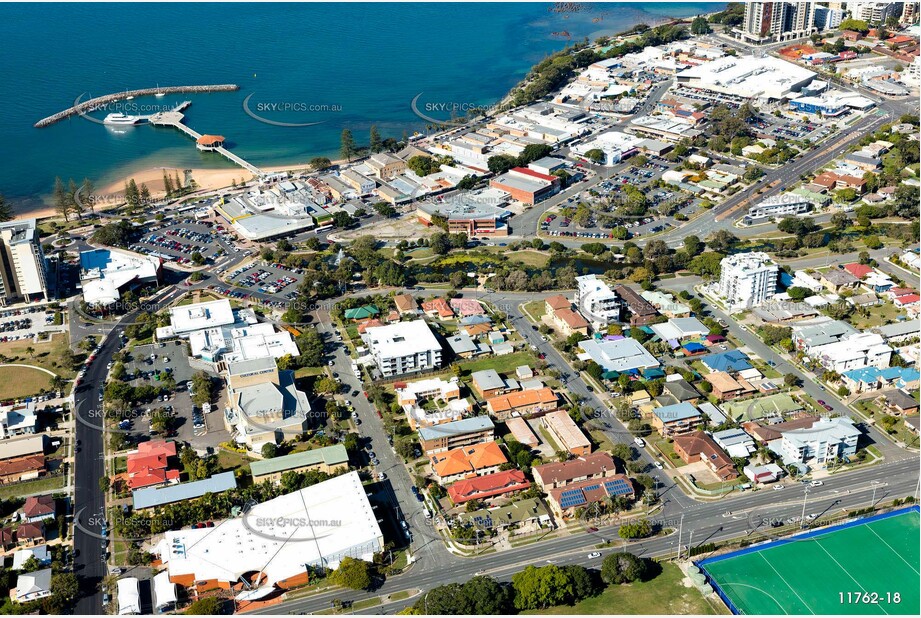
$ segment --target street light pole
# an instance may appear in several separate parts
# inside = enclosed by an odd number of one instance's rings
[[[805,516],[806,504],[808,493],[809,486],[804,484],[803,486],[804,490],[804,494],[802,511],[800,523],[801,525],[801,529],[805,527]]]
[[[876,504],[875,497],[877,488],[879,484],[879,482],[874,480],[871,484],[872,484],[873,490],[871,502],[870,507],[871,509],[875,507],[875,502]]]
[[[677,554],[676,558],[680,560],[681,554],[681,542],[683,526],[683,522],[684,514],[682,513],[679,525],[679,532],[678,543]]]

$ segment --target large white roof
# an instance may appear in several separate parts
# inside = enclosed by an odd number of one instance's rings
[[[627,338],[616,340],[605,340],[599,341],[595,339],[586,340],[579,343],[580,348],[606,371],[612,371],[624,372],[635,369],[658,367],[660,363],[635,339]]]
[[[747,98],[766,97],[776,99],[784,98],[796,91],[815,77],[815,73],[804,68],[777,58],[768,56],[760,58],[748,56],[726,56],[682,71],[677,76],[679,82],[689,81],[690,85]]]
[[[266,583],[271,584],[305,572],[307,565],[318,565],[335,569],[344,556],[371,561],[374,553],[382,551],[382,533],[357,472],[352,472],[257,505],[240,517],[220,522],[215,528],[187,529],[167,532],[156,550],[167,566],[171,578],[181,575],[194,574],[194,580],[236,581],[246,572],[262,570],[266,577]]]
[[[421,320],[408,321],[377,327],[368,328],[365,333],[365,338],[375,355],[385,358],[391,358],[412,355],[431,350],[440,350],[440,345],[425,321]]]
[[[197,330],[233,324],[234,320],[232,309],[228,298],[206,302],[180,306],[170,309],[171,326],[176,335]]]

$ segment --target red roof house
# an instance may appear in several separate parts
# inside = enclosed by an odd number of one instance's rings
[[[56,510],[54,499],[51,495],[43,495],[39,496],[30,496],[26,498],[22,511],[27,521],[32,522],[40,521],[47,518],[53,518]]]
[[[873,272],[873,269],[869,266],[857,263],[851,263],[849,264],[845,264],[843,268],[859,279],[861,279]]]
[[[169,483],[179,482],[180,472],[176,469],[169,469],[169,458],[176,456],[176,447],[175,442],[162,440],[140,443],[137,452],[127,456],[127,481],[130,489],[134,490]]]
[[[525,477],[524,473],[519,470],[510,470],[457,481],[448,488],[448,494],[454,504],[461,504],[476,499],[484,499],[518,491],[528,490],[530,483]]]

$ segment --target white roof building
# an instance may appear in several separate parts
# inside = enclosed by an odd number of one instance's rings
[[[424,320],[413,321],[390,324],[384,326],[368,328],[362,336],[382,374],[386,376],[400,375],[433,369],[441,365],[442,352],[440,344]]]
[[[302,574],[310,567],[336,568],[345,556],[368,561],[383,548],[383,535],[357,472],[351,472],[257,505],[240,517],[223,521],[213,528],[167,531],[155,550],[167,568],[171,579],[191,575],[195,581],[210,580],[233,583],[249,572],[262,572],[267,586]]]
[[[234,324],[235,320],[230,302],[227,298],[218,300],[179,306],[169,309],[172,335],[180,335],[199,330]]]
[[[882,335],[875,333],[856,333],[848,336],[836,342],[810,348],[807,353],[827,369],[840,373],[850,370],[871,366],[879,368],[884,368],[888,367],[893,350],[885,341]]]
[[[572,146],[571,151],[584,157],[588,151],[598,149],[604,153],[603,165],[612,166],[636,152],[639,145],[643,140],[643,138],[618,131],[609,131],[592,137],[578,144]]]
[[[14,570],[21,570],[23,566],[30,558],[35,557],[41,566],[51,563],[51,555],[46,544],[17,550],[14,554],[12,568]]]
[[[718,290],[720,296],[726,300],[729,304],[750,307],[755,306],[773,297],[776,293],[779,267],[766,253],[760,252],[737,253],[721,259],[721,271]]]
[[[592,359],[606,371],[628,372],[634,370],[657,367],[661,364],[637,341],[630,338],[603,340],[590,339],[580,342],[579,346],[585,353],[578,356],[582,360]]]
[[[816,462],[822,464],[837,457],[847,457],[855,454],[860,431],[855,427],[850,419],[843,417],[821,418],[809,428],[796,429],[783,432],[781,441],[780,450],[785,462],[792,461],[802,463],[814,458]]]
[[[0,439],[5,439],[13,436],[36,433],[37,419],[35,411],[35,400],[24,403],[8,406],[0,407]]]
[[[117,591],[118,615],[137,615],[141,614],[139,586],[139,579],[132,577],[125,577],[117,581]]]
[[[752,56],[726,56],[689,68],[677,74],[677,83],[694,87],[746,98],[758,98],[779,100],[789,97],[813,80],[816,74],[802,67],[771,56],[757,58]]]
[[[606,282],[592,274],[576,277],[577,288],[574,299],[574,303],[579,311],[591,324],[594,330],[600,330],[611,324],[619,321],[623,304],[622,300],[609,286]]]
[[[16,583],[14,600],[20,603],[23,603],[44,598],[50,596],[52,592],[51,588],[52,570],[50,567],[45,569],[21,574],[17,577]]]
[[[661,339],[666,341],[674,339],[679,340],[686,338],[704,336],[710,333],[708,328],[695,317],[689,317],[685,318],[673,318],[665,323],[651,325],[650,327]]]
[[[176,585],[169,580],[169,571],[163,571],[153,577],[153,604],[156,610],[162,613],[174,607],[177,601],[176,589]]]
[[[118,301],[123,291],[140,284],[157,282],[162,260],[156,256],[143,255],[115,248],[107,248],[80,252],[81,271],[80,276],[84,299],[89,305],[110,305]]]

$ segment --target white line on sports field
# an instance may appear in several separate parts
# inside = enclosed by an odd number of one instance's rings
[[[764,560],[783,582],[794,594],[803,604],[811,614],[816,615],[816,613],[803,599],[798,593],[786,580],[781,574],[773,565],[763,554],[762,552],[758,552],[758,555]]]
[[[872,528],[870,525],[867,525],[867,529],[869,530],[876,536],[888,547],[904,562],[916,573],[921,574],[914,566],[910,563],[897,551],[877,533]]]
[[[818,539],[816,539],[816,545],[826,553],[838,566],[858,587],[866,593],[867,591],[849,572],[848,570],[844,568],[836,558],[826,549],[824,547]],[[886,614],[888,615],[888,612],[882,606],[877,604],[880,609]]]
[[[747,587],[755,590],[763,594],[772,600],[780,609],[784,614],[789,614],[780,602],[772,595],[759,587],[750,584],[740,583],[730,583],[728,582],[722,585],[725,586],[734,586]]]

